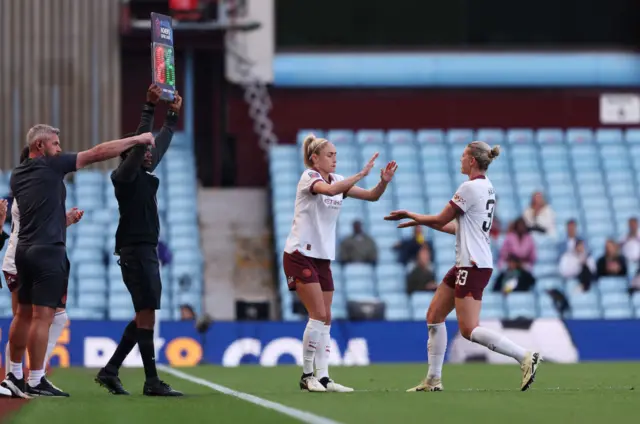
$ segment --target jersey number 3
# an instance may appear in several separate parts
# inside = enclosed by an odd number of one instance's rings
[[[483,231],[488,232],[490,231],[492,225],[495,201],[494,199],[488,199],[486,205],[486,209],[488,212],[488,221],[484,221],[482,227]]]

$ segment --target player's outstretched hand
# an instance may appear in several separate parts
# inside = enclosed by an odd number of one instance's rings
[[[147,102],[151,103],[155,105],[159,102],[162,94],[162,89],[158,86],[155,84],[151,84],[149,88],[148,89],[146,98]]]
[[[390,214],[386,216],[385,215],[384,220],[391,221],[396,221],[408,218],[409,216],[409,212],[404,210],[397,210],[389,213]]]
[[[138,144],[150,145],[155,147],[155,140],[153,135],[151,132],[147,132],[137,136],[136,135]]]
[[[381,169],[381,179],[387,183],[391,181],[398,167],[396,161],[390,161],[384,169]]]
[[[182,104],[182,97],[179,95],[178,90],[175,90],[174,95],[174,99],[169,105],[169,109],[176,113],[176,115],[180,111]]]
[[[407,228],[417,226],[419,225],[417,221],[411,220],[409,221],[403,222],[397,225],[397,228]]]
[[[379,154],[380,153],[376,152],[364,167],[361,172],[362,176],[367,176],[375,164],[375,160],[378,158]]]

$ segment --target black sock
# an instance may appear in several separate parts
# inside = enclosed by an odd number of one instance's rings
[[[156,368],[154,342],[154,331],[149,329],[143,329],[139,328],[137,331],[139,348],[143,362],[145,372],[145,376],[147,380],[157,379],[158,376]]]
[[[137,342],[137,327],[135,321],[131,321],[126,327],[124,331],[121,339],[113,355],[105,367],[106,371],[111,374],[117,375],[119,369],[129,353],[131,352]]]

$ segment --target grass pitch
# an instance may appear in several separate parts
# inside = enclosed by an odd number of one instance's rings
[[[443,379],[445,391],[438,393],[405,393],[406,389],[417,384],[426,372],[426,364],[388,365],[344,368],[334,367],[331,374],[336,381],[355,388],[357,392],[346,394],[301,392],[298,388],[300,368],[289,366],[266,368],[248,366],[229,368],[206,366],[179,369],[190,375],[228,388],[323,417],[338,423],[436,423],[547,424],[636,422],[640,395],[636,387],[640,382],[640,363],[589,363],[574,365],[549,364],[542,362],[535,384],[525,393],[519,391],[521,374],[518,366],[477,364],[445,365]],[[301,421],[267,408],[161,372],[162,378],[187,395],[183,398],[147,398],[142,396],[143,371],[139,369],[124,369],[121,374],[122,382],[133,396],[112,396],[93,382],[96,369],[55,369],[51,381],[72,394],[68,399],[33,399],[7,419],[12,424],[48,423],[75,424],[182,423],[295,423]]]

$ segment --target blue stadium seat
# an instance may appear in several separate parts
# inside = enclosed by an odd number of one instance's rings
[[[124,307],[122,308],[111,308],[108,310],[109,320],[131,320],[135,313],[132,307],[128,308]]]
[[[569,144],[573,144],[590,143],[594,141],[593,133],[590,129],[584,128],[572,128],[567,130],[566,135],[566,139]]]
[[[539,129],[536,133],[535,138],[537,143],[542,144],[561,144],[564,140],[564,134],[561,129],[551,128],[546,128],[544,129]]]
[[[403,309],[409,312],[410,305],[408,296],[404,293],[388,293],[381,297],[381,300],[385,302],[387,309]]]
[[[91,320],[101,320],[105,318],[105,313],[104,309],[98,309],[78,307],[67,307],[67,313],[70,319]],[[134,316],[131,313],[128,318],[129,320]]]
[[[526,292],[513,292],[506,296],[505,302],[507,309],[509,318],[519,318],[517,317],[531,318],[536,316],[536,308],[535,297],[533,293]]]
[[[454,129],[451,129],[447,132],[446,137],[446,141],[450,144],[455,144],[459,145],[463,147],[470,143],[474,138],[474,131],[471,129],[463,129],[458,128]]]
[[[98,293],[86,292],[81,290],[78,295],[78,306],[84,308],[101,309],[105,308],[105,293]]]
[[[424,129],[418,131],[416,135],[416,140],[419,144],[428,145],[438,145],[443,144],[445,140],[445,136],[443,131],[439,129]]]
[[[603,309],[606,311],[607,309],[624,308],[630,306],[630,298],[627,292],[622,291],[614,292],[605,292],[603,291],[601,299]]]
[[[477,140],[483,141],[491,145],[499,144],[503,144],[505,140],[505,135],[503,130],[496,128],[480,128],[476,133],[474,139]]]
[[[377,130],[371,129],[369,130],[360,130],[356,132],[356,139],[357,143],[362,144],[382,144],[385,140],[385,133],[381,130]]]
[[[415,143],[415,135],[414,131],[410,130],[390,130],[387,134],[386,139],[389,144],[411,144]]]
[[[329,130],[326,135],[326,138],[334,144],[337,145],[345,144],[349,144],[354,142],[354,134],[352,130],[345,130],[336,129],[332,130]]]
[[[625,135],[625,141],[630,144],[640,144],[640,129],[631,128],[626,130]]]
[[[584,309],[599,310],[600,307],[597,293],[594,291],[592,291],[581,293],[574,290],[567,290],[569,304],[573,310]]]
[[[574,319],[598,319],[602,317],[602,314],[599,308],[592,309],[588,308],[580,308],[576,309],[573,309],[570,316]]]
[[[412,318],[410,309],[398,308],[387,308],[385,311],[385,319],[392,321],[400,321],[409,320]]]
[[[617,307],[605,308],[603,311],[603,315],[605,319],[630,319],[634,318],[634,311],[628,306],[615,306]]]
[[[507,131],[506,139],[509,144],[526,144],[534,142],[534,134],[533,130],[525,128],[514,128]]]

